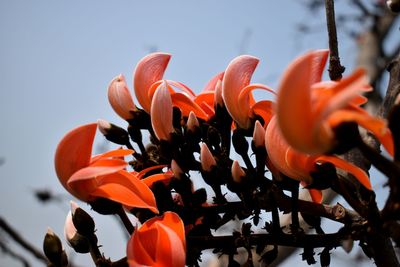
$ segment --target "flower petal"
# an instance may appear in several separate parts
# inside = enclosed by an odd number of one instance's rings
[[[177,107],[181,110],[183,116],[188,117],[191,111],[195,113],[196,117],[204,120],[208,120],[208,114],[197,104],[190,98],[184,94],[182,93],[178,93],[176,92],[171,95],[173,105]]]
[[[168,172],[166,173],[155,174],[142,179],[142,180],[150,189],[155,182],[160,182],[167,183],[174,177],[174,173],[172,172]]]
[[[134,72],[134,88],[136,97],[138,101],[144,110],[148,113],[150,113],[151,99],[148,94],[148,91],[151,85],[155,82],[162,79],[162,78],[172,55],[164,53],[157,52],[148,55],[141,59],[137,65]]]
[[[391,133],[386,124],[386,121],[380,118],[373,117],[366,112],[355,111],[351,110],[340,110],[335,112],[330,116],[328,121],[329,125],[333,128],[337,126],[341,123],[346,122],[353,121],[359,124],[360,126],[374,134],[374,135],[380,142],[390,155],[394,156],[394,147],[393,138]]]
[[[100,159],[109,158],[122,158],[126,156],[130,155],[135,152],[134,150],[130,149],[124,149],[121,148],[117,149],[105,152],[105,153],[93,156],[91,160],[91,163],[93,163],[98,160]]]
[[[264,121],[264,127],[266,127],[269,123],[272,118],[275,114],[275,103],[271,101],[267,100],[262,100],[264,101],[260,101],[254,104],[251,108],[252,113],[258,115],[262,117]]]
[[[160,169],[167,167],[169,165],[163,164],[165,165],[157,165],[146,168],[140,171],[137,176],[139,179],[143,179],[145,175],[149,172],[153,170]]]
[[[237,123],[240,127],[246,129],[250,127],[250,121],[248,117],[248,111],[250,107],[250,98],[248,94],[241,102],[242,105],[239,105],[238,98],[241,90],[245,87],[250,83],[251,77],[259,61],[257,58],[248,55],[244,55],[235,58],[231,61],[226,70],[225,73],[222,86],[222,96],[227,109],[229,113],[232,117]]]
[[[134,116],[132,112],[137,110],[130,92],[126,83],[124,75],[120,75],[112,80],[108,88],[108,96],[109,102],[116,113],[122,118],[126,120],[132,119]]]
[[[273,166],[280,172],[281,172],[287,176],[298,180],[299,178],[296,172],[293,171],[288,165],[286,159],[286,154],[289,147],[287,143],[283,138],[278,127],[277,120],[276,116],[271,119],[266,130],[265,139],[265,146],[267,151],[268,157]]]
[[[194,102],[198,104],[199,105],[201,105],[201,103],[205,103],[211,107],[215,106],[214,105],[215,93],[215,91],[207,91],[199,94],[195,97]]]
[[[116,173],[101,177],[100,181],[100,185],[91,193],[92,196],[103,197],[120,203],[126,206],[133,207],[143,208],[147,208],[155,213],[159,213],[158,212],[154,195],[147,185],[128,172],[126,171],[120,171]]]
[[[310,89],[312,84],[320,80],[322,73],[328,54],[328,50],[316,50],[308,53],[298,58],[290,64],[288,68],[285,72],[279,87],[277,101],[277,114],[279,123],[282,133],[289,144],[294,148],[300,151],[308,153],[313,153],[319,148],[316,148],[311,134],[313,126],[313,117],[311,103],[311,94]]]
[[[215,91],[216,86],[218,81],[222,81],[224,76],[224,72],[221,72],[216,75],[208,82],[204,88],[203,87],[202,93],[204,92],[211,91]]]
[[[80,169],[88,166],[90,162],[91,156],[92,147],[97,127],[97,123],[91,123],[76,128],[67,133],[62,139],[58,145],[56,150],[55,157],[55,169],[58,177],[62,185],[69,191],[70,191],[67,183],[72,174]]]
[[[320,203],[318,204],[322,203],[323,198],[322,191],[317,189],[308,189],[310,195],[313,202],[316,203]]]
[[[186,245],[184,228],[184,224],[177,214],[170,212],[165,212],[163,216],[159,217],[155,217],[147,221],[139,228],[134,233],[128,243],[127,250],[127,256],[130,266],[162,266],[181,267],[185,266],[186,254],[185,249]]]
[[[95,178],[99,176],[110,174],[119,171],[123,169],[127,166],[127,164],[124,160],[116,159],[99,159],[87,167],[81,169],[76,172],[72,175],[68,181],[68,184],[71,185],[71,183],[76,183],[85,180]]]
[[[331,156],[321,156],[316,159],[316,162],[328,162],[332,163],[336,167],[345,171],[351,174],[366,188],[370,190],[372,190],[372,188],[368,175],[360,168],[340,158]]]

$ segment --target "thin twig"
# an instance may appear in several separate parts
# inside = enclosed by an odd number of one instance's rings
[[[23,256],[18,254],[12,250],[5,244],[1,241],[0,242],[0,248],[3,252],[7,254],[13,258],[19,261],[23,264],[24,267],[29,267],[31,266],[27,260]]]
[[[14,229],[1,217],[0,218],[0,228],[1,228],[16,242],[24,248],[39,260],[47,264],[48,261],[44,254],[36,248],[31,244],[29,243]]]
[[[327,25],[329,40],[330,57],[329,60],[329,69],[328,69],[331,80],[340,80],[345,69],[341,64],[340,61],[337,36],[335,19],[334,2],[333,0],[325,0],[326,15],[327,21]]]

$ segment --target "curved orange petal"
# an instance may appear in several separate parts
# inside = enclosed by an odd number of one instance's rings
[[[100,159],[86,167],[81,169],[76,172],[72,175],[68,181],[68,184],[80,182],[80,181],[95,178],[99,176],[110,174],[119,171],[123,169],[127,166],[127,164],[124,160],[116,159]]]
[[[171,55],[164,53],[157,52],[148,55],[141,59],[138,63],[135,69],[134,74],[134,88],[136,97],[138,101],[144,110],[148,113],[150,113],[151,102],[151,98],[149,98],[148,91],[151,85],[155,82],[161,80],[163,76],[169,62]]]
[[[313,202],[321,204],[323,199],[322,191],[317,189],[308,189],[310,195]]]
[[[164,173],[156,174],[152,175],[141,180],[147,185],[147,186],[151,188],[154,183],[160,181],[164,183],[168,183],[174,176],[175,175],[171,172],[166,172],[168,173]]]
[[[262,117],[264,121],[264,127],[266,127],[269,123],[272,118],[275,114],[275,103],[271,101],[267,100],[263,100],[256,103],[251,107],[251,110],[253,114],[256,114]]]
[[[185,266],[186,260],[186,253],[185,248],[181,241],[177,233],[172,229],[161,223],[159,223],[157,228],[159,232],[158,237],[157,243],[156,258],[156,263],[160,264],[159,266],[181,267]]]
[[[296,149],[302,152],[309,153],[315,153],[318,149],[315,145],[311,134],[313,127],[313,118],[311,102],[311,86],[320,80],[326,61],[328,54],[328,50],[319,50],[309,52],[293,61],[289,66],[285,72],[280,83],[277,98],[277,114],[280,128],[287,142]]]
[[[359,124],[360,126],[374,134],[374,135],[380,142],[390,155],[394,156],[394,148],[393,137],[388,127],[387,129],[386,121],[380,118],[373,117],[366,112],[361,112],[350,110],[338,110],[340,111],[333,112],[328,121],[329,125],[333,128],[337,126],[341,123],[346,122],[353,121]]]
[[[211,91],[215,91],[216,86],[218,81],[222,81],[224,76],[224,72],[221,72],[216,75],[208,82],[204,88],[203,87],[202,93],[204,92]]]
[[[170,93],[167,87],[167,83],[164,81],[157,89],[153,97],[151,105],[151,120],[152,126],[156,136],[160,140],[170,140],[170,135],[174,130],[172,122],[173,118],[172,109],[173,109],[171,97]]]
[[[112,80],[108,88],[108,99],[114,111],[122,118],[126,120],[132,119],[134,116],[132,112],[137,109],[133,101],[132,97],[125,80],[125,77],[121,74]]]
[[[85,124],[87,125],[80,126],[72,130],[65,135],[60,142],[57,147],[55,155],[55,169],[58,177],[62,185],[69,191],[70,191],[67,183],[72,174],[82,168],[88,166],[90,162],[91,156],[92,147],[97,127],[97,123]]]
[[[283,138],[278,127],[277,122],[276,115],[271,120],[266,130],[265,137],[265,146],[267,151],[268,157],[273,166],[280,172],[281,172],[287,176],[296,179],[297,175],[287,164],[286,157],[286,153],[289,148],[288,144]]]
[[[302,181],[308,184],[312,183],[312,178],[310,174],[311,172],[314,168],[314,158],[311,156],[307,154],[299,152],[290,147],[289,147],[286,152],[285,159],[288,167],[292,172],[296,174],[296,176],[294,177],[288,176],[291,178]]]
[[[250,121],[248,117],[248,111],[250,107],[250,98],[248,94],[241,102],[241,105],[239,105],[238,98],[241,91],[246,86],[250,83],[251,77],[259,61],[260,60],[256,58],[248,55],[245,55],[234,58],[229,64],[225,72],[222,84],[222,96],[226,107],[229,113],[232,117],[237,123],[240,127],[246,129],[250,127]]]
[[[153,170],[160,169],[167,167],[169,165],[164,164],[162,165],[157,165],[146,168],[140,171],[137,175],[137,176],[139,179],[143,179],[144,176],[149,172]]]
[[[191,111],[195,113],[196,117],[204,120],[208,120],[208,114],[197,104],[190,98],[186,95],[182,93],[181,93],[176,92],[171,95],[173,105],[178,107],[181,111],[183,116],[188,117]]]
[[[358,69],[349,76],[343,79],[336,84],[332,89],[332,90],[337,92],[329,99],[320,114],[318,114],[318,117],[323,119],[327,116],[332,112],[341,108],[348,106],[351,101],[365,91],[364,89],[368,86],[368,81],[367,77],[365,73],[362,69]]]
[[[127,246],[127,256],[130,266],[162,266],[181,267],[185,266],[186,253],[185,250],[186,243],[185,239],[184,224],[177,214],[170,212],[166,212],[160,217],[155,217],[145,222],[141,227],[136,230],[130,239]]]
[[[194,92],[187,86],[184,84],[183,83],[171,80],[167,80],[167,82],[168,84],[173,86],[183,91],[183,93],[186,93],[189,97],[194,98],[196,96]]]
[[[178,236],[183,245],[186,246],[185,233],[184,224],[182,220],[179,216],[179,215],[173,212],[168,211],[163,214],[162,223],[174,231]]]
[[[215,92],[216,91],[207,91],[199,94],[195,97],[194,102],[200,105],[203,102],[212,107],[214,106]]]
[[[120,203],[126,206],[133,207],[143,208],[147,208],[154,212],[154,213],[158,213],[156,202],[154,195],[147,185],[140,180],[135,177],[127,171],[119,171],[119,172],[104,176],[100,178],[99,185],[91,194],[92,196],[103,197]]]
[[[135,152],[134,150],[130,149],[124,149],[121,148],[117,149],[105,152],[105,153],[93,156],[91,160],[91,163],[93,163],[98,160],[100,159],[109,158],[122,158],[122,157],[130,155]]]
[[[351,174],[365,187],[370,190],[372,190],[372,188],[368,175],[360,168],[340,158],[331,156],[318,156],[320,157],[316,158],[316,162],[328,162],[332,163],[336,167],[345,171]]]
[[[158,238],[158,234],[156,229],[152,229],[143,235],[143,231],[141,226],[137,231],[136,230],[129,240],[127,246],[127,256],[128,262],[130,267],[147,266],[155,266],[155,247]],[[144,243],[141,239],[142,235],[143,236]]]

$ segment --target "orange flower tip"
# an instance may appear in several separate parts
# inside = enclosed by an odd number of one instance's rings
[[[208,144],[202,143],[201,142],[200,149],[200,156],[201,166],[203,170],[207,172],[211,171],[213,167],[217,165],[215,160],[212,154],[207,145]]]
[[[245,172],[240,166],[238,161],[234,160],[232,165],[232,169],[231,169],[233,181],[237,183],[241,183],[241,182],[243,178],[246,174]]]
[[[99,130],[103,135],[107,135],[112,126],[108,121],[102,119],[98,119],[97,121],[97,125]]]
[[[199,126],[199,122],[194,112],[192,111],[190,111],[187,122],[187,127],[190,131],[194,132]]]
[[[179,178],[183,173],[184,175],[184,173],[176,161],[173,159],[171,162],[171,169],[174,175],[174,177]]]
[[[218,80],[216,84],[215,91],[215,100],[214,100],[217,105],[221,107],[225,106],[224,105],[224,103],[222,95],[222,81],[220,80]]]
[[[265,130],[259,121],[257,120],[255,124],[254,130],[253,133],[253,141],[256,147],[264,147],[265,145]]]
[[[164,80],[156,90],[153,97],[151,105],[151,120],[152,126],[156,135],[159,140],[164,140],[169,141],[174,130],[172,123],[173,117],[173,113],[172,109],[173,109],[171,96],[168,87],[167,82]]]

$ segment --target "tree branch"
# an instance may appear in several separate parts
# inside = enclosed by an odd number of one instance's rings
[[[327,25],[329,40],[329,47],[330,51],[329,60],[329,75],[331,80],[340,80],[345,69],[341,64],[340,61],[337,36],[335,19],[334,2],[333,0],[325,0],[326,17],[327,21]]]
[[[31,244],[29,243],[15,230],[1,217],[0,218],[0,228],[1,228],[16,242],[29,252],[35,257],[42,262],[47,264],[48,261],[44,254],[36,248]]]

